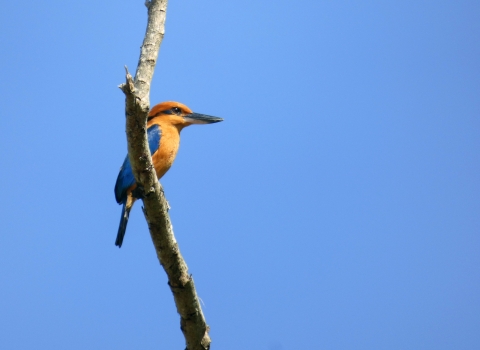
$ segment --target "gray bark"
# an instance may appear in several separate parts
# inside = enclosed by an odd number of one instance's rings
[[[145,3],[148,9],[148,23],[134,80],[127,70],[126,75],[126,83],[119,86],[126,95],[126,129],[129,157],[134,175],[138,186],[143,189],[143,209],[158,258],[168,277],[168,284],[173,294],[177,310],[181,318],[181,328],[186,341],[186,350],[206,350],[210,348],[209,328],[205,320],[195,289],[194,282],[177,244],[168,212],[168,205],[154,169],[147,141],[146,126],[147,117],[150,106],[149,99],[150,87],[160,47],[164,34],[167,0],[152,0]]]

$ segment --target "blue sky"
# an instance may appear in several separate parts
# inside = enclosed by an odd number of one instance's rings
[[[184,129],[180,151],[174,166],[162,180],[169,201],[175,233],[194,279],[211,329],[212,349],[436,349],[480,349],[480,142],[480,4],[475,1],[258,1],[226,2],[171,1],[168,8],[166,32],[152,86],[151,101],[178,100],[197,112],[223,117],[224,123]],[[0,144],[2,199],[0,206],[0,347],[10,349],[183,349],[184,341],[166,277],[158,263],[139,204],[134,208],[122,249],[113,246],[121,209],[114,200],[113,185],[126,152],[123,94],[116,86],[124,81],[124,64],[134,71],[146,25],[144,1],[97,1],[67,2],[54,0],[44,3],[4,2],[0,15],[1,83]]]

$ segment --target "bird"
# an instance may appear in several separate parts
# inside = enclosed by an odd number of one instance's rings
[[[183,128],[193,124],[210,124],[223,121],[222,118],[192,112],[192,110],[182,103],[171,101],[156,104],[149,112],[147,118],[147,129],[148,143],[157,177],[160,180],[171,167],[178,152],[180,140],[180,133]],[[120,248],[123,242],[131,209],[135,201],[138,197],[135,196],[136,182],[132,170],[129,158],[127,154],[117,178],[114,190],[117,203],[122,205],[122,210],[120,222],[115,243]]]

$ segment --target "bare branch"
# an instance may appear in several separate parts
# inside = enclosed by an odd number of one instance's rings
[[[162,188],[158,181],[153,165],[147,142],[146,127],[147,116],[150,106],[149,99],[150,87],[160,47],[164,34],[167,0],[148,0],[144,3],[148,9],[148,23],[134,80],[126,68],[126,82],[118,86],[126,94],[126,128],[129,156],[133,171],[138,187],[143,189],[144,214],[146,218],[159,261],[167,273],[169,285],[173,294],[177,309],[181,317],[181,328],[185,338],[188,350],[206,350],[210,348],[209,328],[206,323],[195,289],[194,283],[175,239],[172,226],[168,212],[168,205]]]

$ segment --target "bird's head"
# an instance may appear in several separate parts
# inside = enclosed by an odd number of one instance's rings
[[[154,106],[149,112],[147,121],[150,122],[157,118],[159,118],[176,126],[180,130],[184,127],[194,124],[209,124],[222,121],[224,119],[207,115],[192,112],[188,107],[183,104],[178,102],[169,101],[167,102],[163,102]]]

